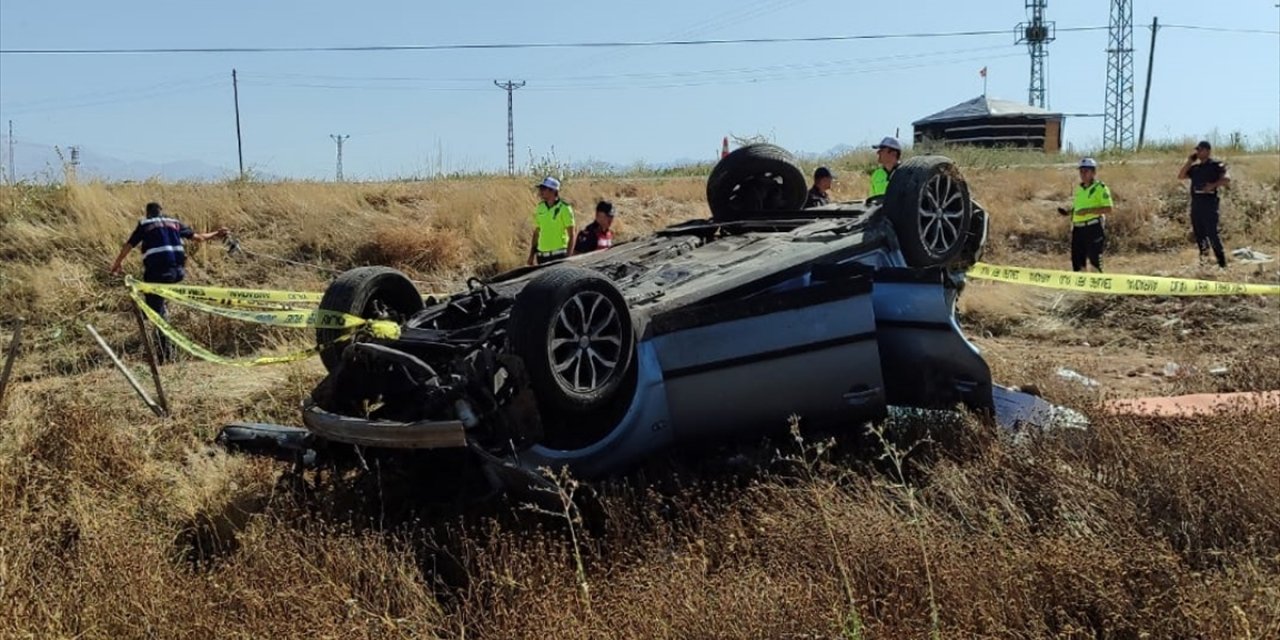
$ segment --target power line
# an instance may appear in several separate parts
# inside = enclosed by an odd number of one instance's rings
[[[1195,25],[1165,24],[1160,26],[1161,29],[1178,29],[1204,31],[1229,33],[1252,34],[1275,35],[1280,36],[1280,30],[1273,30],[1242,28],[1219,27]]]
[[[1105,114],[1103,132],[1103,148],[1131,150],[1134,140],[1134,113],[1132,0],[1111,0],[1107,73],[1105,92]]]
[[[156,48],[96,48],[0,49],[0,55],[135,55],[213,53],[287,53],[310,52],[357,52],[499,50],[586,48],[621,48],[686,46],[838,42],[864,40],[909,39],[955,37],[1007,36],[1006,30],[971,30],[947,32],[918,32],[887,34],[861,34],[826,36],[721,39],[704,39],[584,42],[422,44],[396,45],[316,46],[278,47],[178,47]],[[1064,27],[1062,32],[1079,32],[1105,30],[1106,26]]]

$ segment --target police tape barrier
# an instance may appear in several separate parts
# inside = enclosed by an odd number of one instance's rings
[[[130,288],[130,295],[143,313],[157,328],[164,336],[190,354],[205,361],[223,365],[245,367],[286,363],[301,360],[317,354],[323,345],[317,345],[301,351],[277,356],[265,356],[249,359],[234,359],[215,354],[175,329],[143,300],[142,295],[137,288]]]
[[[178,331],[146,303],[139,289],[131,287],[129,292],[135,303],[146,317],[172,342],[190,354],[200,359],[218,364],[244,367],[288,363],[308,358],[320,352],[324,347],[350,338],[356,329],[367,331],[375,338],[394,340],[400,336],[400,327],[396,322],[384,320],[361,320],[363,324],[357,327],[352,327],[331,342],[317,345],[297,352],[276,356],[265,356],[249,359],[238,359],[228,358],[214,353]]]
[[[145,293],[160,295],[172,300],[179,301],[179,297],[226,307],[245,307],[267,309],[305,305],[318,305],[323,298],[323,293],[290,291],[197,286],[181,284],[166,284],[142,282],[127,278],[129,284],[140,289]],[[423,293],[423,299],[434,297],[438,298],[449,297],[447,293]]]
[[[265,290],[150,283],[137,281],[128,277],[127,284],[146,293],[160,295],[172,300],[189,299],[222,306],[279,306],[283,305],[294,306],[299,304],[318,305],[323,297],[321,293],[272,290]]]
[[[248,309],[217,306],[166,288],[133,286],[134,290],[155,295],[209,314],[252,323],[291,328],[322,328],[343,329],[354,328],[366,324],[366,320],[357,316],[336,311],[322,310],[305,310],[292,308],[264,309]]]
[[[1089,274],[1056,270],[994,266],[978,262],[966,273],[968,277],[1057,289],[1121,295],[1202,296],[1233,295],[1280,295],[1280,285],[1268,284],[1222,282],[1192,279],[1118,274]]]

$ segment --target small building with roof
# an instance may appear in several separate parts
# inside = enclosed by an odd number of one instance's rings
[[[1006,147],[1039,149],[1047,153],[1056,153],[1061,150],[1064,115],[1034,106],[981,95],[911,123],[914,129],[914,142],[918,145],[923,143],[962,144],[986,147]]]

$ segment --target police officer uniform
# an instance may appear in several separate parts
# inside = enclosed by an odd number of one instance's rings
[[[611,249],[613,242],[613,229],[604,229],[597,221],[593,221],[578,233],[574,247],[575,255],[587,253],[598,250]],[[597,213],[607,215],[611,220],[615,215],[612,203],[604,201],[597,204]]]
[[[147,208],[147,217],[139,221],[126,243],[133,248],[141,245],[143,265],[143,281],[154,283],[179,283],[185,278],[185,251],[182,240],[191,238],[196,235],[192,228],[175,218],[164,215],[161,207],[156,203],[148,203]],[[144,298],[147,305],[163,318],[167,313],[165,298],[152,294],[145,294]],[[162,333],[157,333],[161,357],[168,360],[172,354],[172,347]]]
[[[561,200],[557,197],[551,205],[541,200],[535,209],[534,216],[534,223],[537,229],[537,238],[534,257],[537,264],[544,264],[564,259],[568,254],[570,239],[569,231],[574,225],[574,216],[572,206]],[[558,194],[560,184],[558,180],[549,177],[537,186],[555,190]]]
[[[1206,256],[1211,248],[1220,267],[1226,267],[1226,257],[1219,234],[1220,201],[1217,189],[1205,189],[1206,185],[1216,182],[1229,175],[1226,163],[1210,157],[1189,167],[1186,173],[1190,181],[1190,214],[1192,227],[1199,251],[1202,257]],[[1210,149],[1208,142],[1201,142],[1199,146]]]
[[[1071,258],[1073,271],[1083,271],[1088,261],[1101,273],[1101,258],[1106,242],[1104,214],[1086,211],[1094,209],[1113,206],[1112,196],[1107,186],[1095,177],[1089,184],[1079,183],[1075,188],[1071,215],[1072,225],[1071,248]],[[1096,169],[1096,161],[1090,158],[1084,158],[1078,167]]]
[[[897,163],[887,169],[880,165],[871,173],[868,199],[881,198],[885,195],[890,180],[898,165]],[[902,148],[901,143],[894,137],[884,137],[880,144],[873,146],[873,149],[891,149],[897,151],[900,159]]]

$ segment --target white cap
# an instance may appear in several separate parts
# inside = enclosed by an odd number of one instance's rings
[[[545,187],[554,190],[558,192],[560,189],[560,184],[559,180],[549,176],[544,178],[544,180],[536,186],[539,187]]]
[[[895,137],[884,137],[879,144],[872,147],[874,149],[887,148],[900,151],[902,150],[901,144]]]
[[[1094,159],[1090,157],[1086,157],[1081,159],[1079,163],[1078,168],[1087,168],[1096,169],[1098,165]]]

